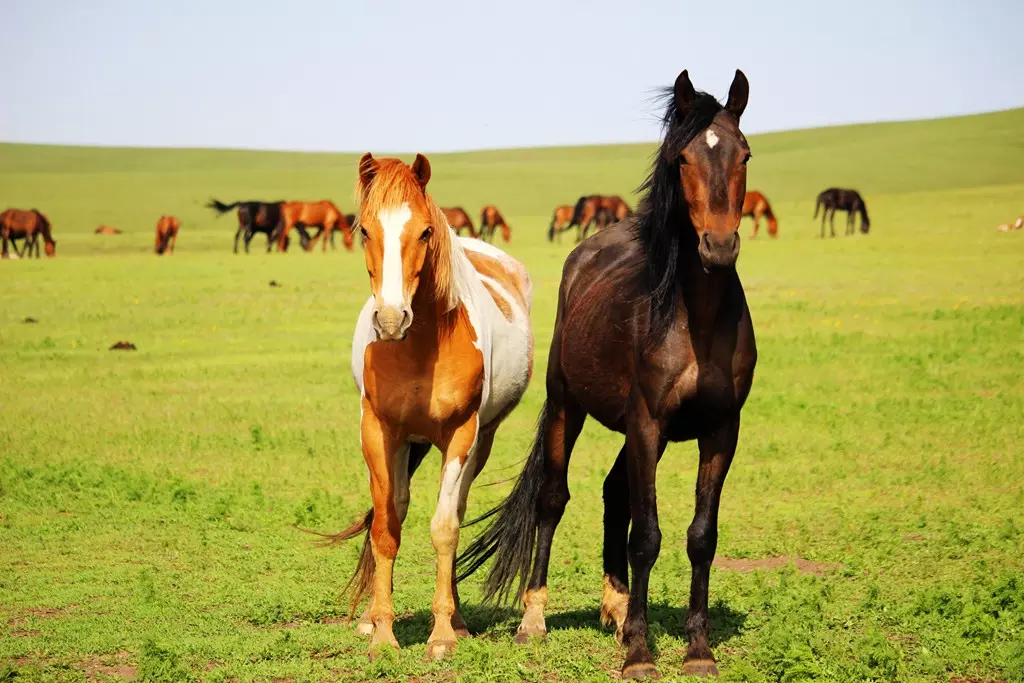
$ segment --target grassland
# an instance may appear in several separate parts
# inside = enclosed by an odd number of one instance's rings
[[[464,592],[473,637],[444,662],[424,663],[434,561],[428,533],[440,467],[432,456],[418,473],[395,578],[399,653],[368,663],[364,643],[343,622],[348,607],[338,594],[355,564],[357,546],[320,551],[293,524],[331,530],[346,524],[369,503],[357,434],[358,404],[348,369],[351,331],[368,288],[359,253],[264,255],[232,256],[233,222],[201,208],[207,198],[331,198],[350,209],[355,156],[199,150],[120,150],[0,145],[0,205],[42,208],[56,226],[57,260],[0,262],[0,679],[76,680],[135,676],[148,680],[600,680],[616,677],[623,652],[599,625],[601,482],[620,444],[618,437],[588,424],[571,464],[571,500],[553,549],[548,642],[519,648],[510,639],[519,613],[482,609],[474,583]],[[744,241],[739,265],[755,321],[761,360],[722,505],[719,556],[729,560],[712,572],[714,647],[726,680],[1024,681],[1024,234],[997,234],[993,227],[1024,212],[1024,109],[975,117],[752,136],[751,186],[767,193],[780,217],[781,238]],[[639,145],[432,155],[436,199],[475,211],[486,201],[500,205],[514,229],[510,251],[529,266],[535,285],[534,323],[540,349],[550,339],[556,286],[569,243],[552,245],[543,238],[552,207],[590,190],[628,194],[641,180],[652,146]],[[663,549],[651,581],[652,640],[667,679],[681,672],[689,569],[683,542],[691,513],[696,448],[672,445],[658,472]],[[492,459],[471,496],[470,515],[504,496],[530,441],[542,397],[543,352],[528,396],[502,429]],[[826,185],[856,185],[870,202],[872,234],[821,241],[811,215],[815,193]],[[175,256],[160,259],[150,254],[154,220],[169,211],[184,222]],[[126,230],[120,237],[91,235],[100,222]],[[139,346],[135,353],[106,350],[121,338]]]

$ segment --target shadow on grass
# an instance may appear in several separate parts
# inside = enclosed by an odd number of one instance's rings
[[[521,615],[521,610],[509,608],[495,608],[473,605],[463,605],[462,613],[471,634],[475,637],[499,625],[506,627],[508,635],[513,635]],[[712,625],[711,646],[716,647],[738,635],[742,629],[747,618],[747,614],[735,610],[725,603],[718,600],[709,607],[709,619]],[[688,608],[653,602],[648,609],[648,617],[652,632],[661,631],[673,637],[686,639],[685,624]],[[607,629],[600,624],[598,608],[549,613],[546,617],[548,631],[586,629],[611,634],[613,629]],[[419,610],[396,621],[394,627],[395,636],[403,646],[427,643],[432,626],[432,613],[428,610]]]

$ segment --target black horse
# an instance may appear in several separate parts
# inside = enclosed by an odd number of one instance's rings
[[[856,190],[836,188],[829,188],[818,195],[815,209],[814,218],[817,218],[819,211],[823,208],[822,218],[821,237],[825,237],[825,221],[827,216],[830,220],[830,227],[831,237],[835,237],[834,217],[837,210],[847,211],[847,222],[846,235],[852,235],[855,231],[855,215],[859,212],[861,216],[861,232],[867,234],[870,229],[870,222],[864,200]]]
[[[238,253],[238,246],[239,238],[243,236],[245,252],[249,254],[249,245],[255,233],[260,232],[267,235],[267,245],[266,252],[270,252],[277,241],[279,225],[281,216],[281,206],[283,202],[239,201],[229,204],[225,204],[212,198],[206,206],[221,215],[237,207],[238,225],[234,240],[234,253]],[[305,250],[310,238],[304,226],[296,225],[302,246]],[[285,244],[286,251],[290,239]]]
[[[708,589],[710,568],[716,551],[720,496],[737,444],[741,411],[752,385],[757,355],[751,318],[736,268],[749,147],[738,125],[748,99],[748,80],[737,70],[725,107],[707,94],[695,91],[685,70],[666,94],[665,137],[646,183],[639,212],[584,241],[568,256],[563,271],[546,381],[547,398],[540,417],[536,440],[509,498],[479,519],[490,524],[459,558],[460,580],[494,557],[484,588],[486,598],[500,600],[518,593],[527,607],[515,640],[521,643],[546,632],[544,613],[552,538],[569,499],[567,471],[573,447],[588,415],[626,439],[604,483],[604,589],[601,620],[614,626],[627,651],[622,673],[624,678],[657,674],[647,642],[648,580],[661,546],[655,483],[657,466],[668,442],[697,439],[699,450],[695,513],[687,534],[687,551],[692,567],[684,674],[706,675],[718,672],[709,643]]]

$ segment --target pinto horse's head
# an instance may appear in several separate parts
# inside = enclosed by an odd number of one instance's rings
[[[361,201],[358,223],[363,241],[366,264],[375,303],[371,322],[381,341],[399,341],[405,338],[413,321],[413,303],[422,279],[430,279],[431,289],[422,293],[425,301],[431,299],[439,303],[442,313],[454,307],[450,271],[451,245],[447,220],[425,192],[432,171],[426,156],[418,155],[411,167],[396,159],[376,159],[368,153],[360,159],[358,193]]]
[[[751,156],[749,146],[739,127],[739,120],[747,104],[749,89],[748,81],[742,71],[737,70],[724,108],[712,101],[718,110],[708,124],[699,131],[689,131],[689,140],[678,151],[679,174],[690,220],[697,233],[699,255],[705,269],[734,266],[739,252],[739,227],[746,188],[746,165]],[[696,93],[685,69],[676,79],[672,94],[677,122],[692,124],[694,113],[697,120],[706,119],[693,109],[710,106],[703,93]]]

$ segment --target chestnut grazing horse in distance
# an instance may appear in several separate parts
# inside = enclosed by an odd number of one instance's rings
[[[161,216],[157,223],[155,233],[155,242],[154,251],[157,255],[161,255],[165,253],[173,254],[180,226],[180,220],[173,216]]]
[[[24,210],[11,208],[0,214],[0,234],[2,234],[2,249],[0,249],[0,258],[10,258],[8,245],[16,239],[23,239],[24,241],[20,252],[16,250],[16,255],[20,257],[27,255],[31,257],[34,248],[36,258],[40,258],[40,253],[38,241],[41,235],[45,245],[45,252],[48,257],[54,257],[56,243],[52,236],[52,226],[46,217],[36,209]]]
[[[555,208],[550,226],[548,232],[548,240],[553,242],[556,234],[561,242],[561,234],[570,227],[574,211],[574,206],[570,205],[561,205]]]
[[[762,216],[767,217],[767,229],[770,237],[775,238],[778,232],[778,222],[774,215],[771,207],[765,196],[758,191],[748,191],[745,196],[742,209],[742,217],[752,217],[754,223],[751,238],[756,238],[758,233],[760,220]]]
[[[370,604],[357,628],[370,636],[371,657],[383,645],[399,646],[393,633],[392,572],[409,503],[409,477],[433,444],[442,452],[441,487],[430,530],[438,561],[431,633],[428,640],[428,657],[438,657],[455,648],[458,635],[469,636],[462,618],[454,575],[454,561],[470,486],[488,459],[498,426],[524,395],[532,370],[533,340],[530,324],[531,282],[524,267],[496,247],[473,239],[460,239],[425,190],[431,174],[428,158],[418,154],[411,167],[396,159],[377,159],[366,153],[359,163],[360,224],[372,294],[359,315],[353,342],[352,371],[361,393],[361,446],[369,470],[373,509],[361,522],[331,538],[339,541],[370,527],[355,577],[354,606],[372,583]]]
[[[308,228],[315,227],[319,229],[310,241],[303,241],[303,247],[307,252],[313,249],[318,239],[324,237],[322,249],[326,253],[329,238],[333,237],[333,231],[338,230],[342,232],[344,245],[350,252],[353,248],[353,236],[352,229],[345,217],[331,201],[323,200],[317,202],[284,202],[280,208],[280,223],[276,230],[280,250],[285,251],[289,233],[294,227],[301,225]]]
[[[830,227],[831,237],[835,237],[834,218],[837,210],[847,211],[847,225],[845,234],[849,236],[855,234],[855,221],[857,212],[861,217],[860,231],[866,235],[870,229],[870,222],[864,200],[856,190],[836,188],[829,188],[818,195],[815,208],[814,218],[817,218],[819,210],[823,208],[820,238],[825,237],[825,221],[827,216],[830,220]]]
[[[356,213],[348,213],[343,215],[346,222],[349,226],[350,230],[349,231],[353,236],[353,243],[354,241],[354,235],[357,225]],[[337,231],[332,231],[330,234],[330,243],[332,249],[336,249],[335,238]],[[349,248],[351,250],[350,245]]]
[[[123,233],[123,231],[115,227],[104,225],[100,225],[94,230],[94,234],[115,235],[119,235]]]
[[[501,227],[503,239],[507,244],[511,239],[511,231],[500,211],[493,205],[487,205],[482,210],[481,214],[480,239],[488,241],[493,241],[493,237],[497,228]]]
[[[756,354],[752,323],[735,265],[739,251],[739,228],[750,148],[738,125],[748,99],[748,79],[737,70],[724,107],[708,93],[696,92],[685,70],[666,94],[663,143],[641,190],[645,193],[638,215],[604,230],[574,248],[564,266],[546,378],[547,397],[524,469],[507,500],[481,518],[490,525],[459,558],[460,580],[494,557],[484,588],[486,597],[499,601],[515,593],[522,597],[526,610],[516,636],[517,643],[546,632],[544,613],[552,539],[569,497],[567,470],[573,447],[588,415],[626,439],[604,483],[604,582],[600,614],[603,622],[614,625],[626,651],[623,679],[657,674],[647,643],[648,578],[662,546],[655,487],[657,466],[668,442],[696,439],[699,446],[695,514],[687,532],[687,551],[692,566],[684,675],[706,675],[718,673],[709,643],[708,590],[710,568],[716,551],[719,503],[723,485],[737,446],[741,410],[752,385]]]
[[[451,227],[455,230],[457,235],[461,235],[463,230],[466,229],[470,237],[475,238],[479,236],[467,212],[461,207],[452,207],[450,208],[442,208],[441,210]]]

